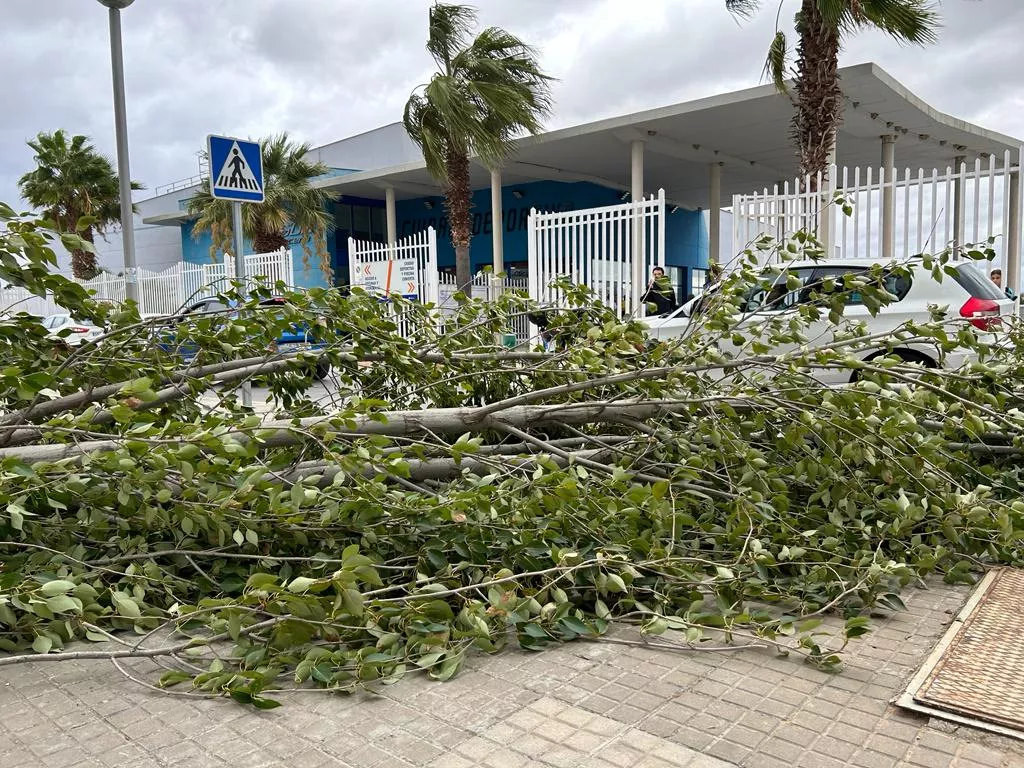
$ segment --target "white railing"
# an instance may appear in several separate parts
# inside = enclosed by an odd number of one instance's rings
[[[471,284],[471,298],[487,301],[494,301],[503,291],[512,289],[526,291],[530,288],[528,278],[495,277],[492,273],[479,272],[475,275]],[[452,274],[444,273],[439,275],[439,310],[442,314],[453,313],[458,306],[452,297],[457,291],[457,277]],[[530,338],[529,322],[525,315],[517,315],[509,318],[509,326],[507,330],[515,334],[518,342],[522,343]]]
[[[852,168],[831,166],[828,175],[798,179],[752,194],[733,197],[733,251],[738,254],[763,234],[781,240],[801,229],[816,233],[831,256],[878,259],[899,258],[983,241],[995,236],[996,263],[1005,266],[1011,222],[1021,223],[1019,204],[1014,216],[1011,211],[1011,174],[1006,171],[1017,166],[1012,153],[1007,152],[1001,157],[993,155],[941,169],[898,169],[887,179],[884,167]],[[851,206],[850,216],[843,213],[840,205],[826,205],[837,192]]]
[[[656,196],[625,204],[557,213],[542,213],[531,211],[528,228],[529,293],[531,297],[542,303],[557,303],[561,300],[551,283],[565,276],[573,283],[587,285],[603,303],[613,308],[620,317],[643,313],[643,298],[653,267],[665,265],[665,202],[664,189]]]
[[[214,295],[229,288],[236,274],[233,259],[229,254],[224,261],[205,264],[189,264],[179,263],[159,273],[143,269],[137,270],[139,294],[139,312],[144,315],[173,313],[189,301]],[[294,285],[293,256],[289,249],[267,254],[250,254],[245,257],[247,282],[258,282],[271,287],[282,281],[286,286]],[[57,305],[52,296],[36,297],[24,289],[10,288],[0,289],[0,312],[27,312],[40,317],[65,311]],[[125,301],[125,279],[105,272],[88,281],[75,280],[93,294],[94,298],[119,303]]]
[[[362,283],[359,274],[361,268],[370,263],[396,260],[415,259],[417,267],[417,276],[419,289],[418,298],[424,302],[438,302],[438,281],[436,231],[431,227],[426,230],[406,237],[391,245],[384,243],[349,238],[349,252],[350,284],[354,286]]]

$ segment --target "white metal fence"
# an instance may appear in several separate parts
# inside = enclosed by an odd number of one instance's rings
[[[426,302],[438,302],[438,281],[436,231],[431,227],[426,230],[403,238],[392,245],[376,242],[349,238],[349,251],[350,285],[357,285],[361,283],[360,270],[368,264],[376,262],[385,262],[390,260],[415,259],[417,264],[417,274],[420,300]]]
[[[501,292],[508,290],[529,291],[529,278],[515,278],[503,277],[499,279],[491,273],[480,272],[473,279],[471,285],[471,298],[494,302]],[[439,309],[442,314],[456,311],[456,303],[452,297],[458,291],[456,275],[444,273],[439,275]],[[525,315],[517,315],[510,318],[507,330],[515,335],[520,344],[530,339],[530,325]]]
[[[1018,164],[1012,153],[1007,152],[1001,157],[993,155],[941,169],[897,169],[888,179],[883,167],[853,168],[832,166],[827,176],[799,178],[753,194],[733,197],[733,251],[739,253],[764,234],[781,240],[801,229],[816,232],[829,254],[840,257],[884,259],[889,255],[899,258],[995,238],[996,264],[1006,264],[1011,222],[1020,227],[1020,196],[1012,200],[1010,170]],[[838,191],[853,206],[850,215],[845,215],[839,206],[827,204]],[[891,218],[891,229],[886,227],[886,207]]]
[[[191,300],[206,297],[228,289],[236,274],[233,258],[229,254],[224,261],[205,264],[191,264],[179,263],[161,272],[138,269],[139,309],[141,314],[171,314]],[[283,250],[265,254],[250,254],[245,257],[246,279],[271,286],[281,281],[288,286],[294,285],[293,256],[290,250]],[[40,316],[66,311],[57,305],[52,296],[38,297],[21,288],[8,287],[0,290],[0,312],[25,312]],[[93,293],[95,298],[120,303],[125,300],[125,278],[105,272],[88,281],[74,280]]]
[[[559,300],[551,284],[562,276],[574,283],[588,286],[604,304],[614,309],[620,317],[642,312],[642,298],[653,268],[665,264],[665,202],[664,189],[655,196],[624,204],[565,212],[547,213],[531,211],[528,230],[529,293],[541,303],[554,303]]]

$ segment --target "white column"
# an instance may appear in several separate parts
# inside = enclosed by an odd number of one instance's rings
[[[631,306],[634,315],[642,317],[644,313],[641,302],[647,280],[644,247],[644,238],[642,212],[642,203],[644,195],[644,141],[635,139],[631,145],[631,200],[634,207],[631,270],[632,287]]]
[[[962,225],[963,213],[963,188],[961,172],[965,157],[960,154],[954,158],[953,207],[953,233],[952,256],[954,260],[959,258],[961,248],[963,244],[963,229]]]
[[[718,262],[720,254],[721,222],[721,178],[722,162],[711,163],[709,170],[709,262]]]
[[[824,181],[824,189],[819,190],[821,203],[821,213],[819,217],[818,238],[828,258],[834,257],[834,239],[833,232],[836,213],[832,203],[837,187],[837,181],[838,171],[835,167],[837,163],[836,158],[836,138],[833,136],[833,142],[827,157],[826,173],[827,177]]]
[[[1020,182],[1020,166],[1016,170],[1010,171],[1010,178],[1008,198],[1008,208],[1006,265],[1005,286],[1012,288],[1015,292],[1020,293],[1021,271],[1021,236],[1022,232]]]
[[[492,169],[491,174],[491,199],[493,268],[495,278],[504,272],[503,245],[503,228],[502,187],[502,178],[500,169]]]
[[[895,190],[894,180],[895,172],[895,135],[888,134],[881,136],[882,145],[881,150],[881,161],[884,175],[883,180],[881,220],[882,219],[882,245],[881,250],[883,259],[888,261],[895,258]]]
[[[394,246],[397,241],[397,227],[395,189],[389,185],[385,191],[387,241],[389,245]]]

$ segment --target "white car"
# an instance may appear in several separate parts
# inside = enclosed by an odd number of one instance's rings
[[[841,324],[864,322],[868,335],[884,335],[895,331],[909,321],[923,324],[932,320],[930,306],[948,306],[946,318],[964,320],[986,335],[988,342],[996,342],[1002,317],[1015,314],[1015,304],[973,261],[952,262],[954,276],[944,275],[941,282],[920,265],[911,268],[910,275],[889,273],[885,278],[885,289],[896,298],[871,314],[854,291],[848,295]],[[831,260],[793,262],[772,282],[766,291],[761,285],[747,293],[743,316],[736,330],[750,329],[773,319],[795,314],[799,304],[810,301],[811,287],[830,279],[838,282],[847,277],[866,273],[877,261],[861,259]],[[893,353],[908,362],[930,367],[957,368],[974,357],[968,349],[942,358],[933,343],[908,341],[896,346],[891,353],[877,345],[855,351],[862,361]],[[667,316],[648,318],[644,321],[654,339],[665,341],[684,335],[719,287],[713,285],[706,293],[688,302]],[[832,343],[836,329],[823,311],[821,320],[810,323],[803,331],[809,348]],[[813,376],[824,384],[842,383],[851,379],[849,370],[821,370]],[[741,356],[745,353],[726,336],[718,340],[719,349],[733,356]],[[778,355],[794,349],[798,345],[779,345],[772,352]],[[787,288],[787,277],[795,277],[799,284],[795,289]]]
[[[51,338],[63,340],[68,346],[77,347],[102,335],[102,329],[89,322],[79,320],[68,314],[53,314],[43,319],[42,323]]]

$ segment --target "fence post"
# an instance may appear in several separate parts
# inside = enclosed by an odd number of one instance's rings
[[[437,260],[437,249],[436,232],[433,227],[428,227],[427,233],[428,251],[428,267],[426,271],[427,276],[430,283],[429,288],[429,294],[425,292],[425,298],[429,296],[428,301],[438,304],[440,303],[439,278],[439,274]]]
[[[1006,285],[1019,294],[1021,277],[1021,199],[1020,188],[1021,160],[1018,154],[1018,164],[1014,170],[1007,164],[1006,171],[1009,175],[1007,227],[1006,241],[1007,245],[1006,262]]]
[[[660,188],[658,195],[657,224],[657,254],[655,262],[658,265],[664,267],[666,263],[666,207],[665,192],[664,188]]]
[[[530,298],[536,301],[540,301],[540,293],[538,284],[539,278],[539,269],[537,247],[537,233],[536,220],[537,212],[535,207],[531,207],[528,219],[528,231],[527,235],[528,241],[528,293]]]
[[[349,284],[350,288],[356,285],[356,278],[358,266],[356,262],[356,258],[357,252],[355,239],[351,237],[348,238],[349,272]]]
[[[290,248],[283,247],[284,254],[283,255],[285,267],[285,276],[286,284],[291,288],[295,288],[294,261],[294,251]]]

